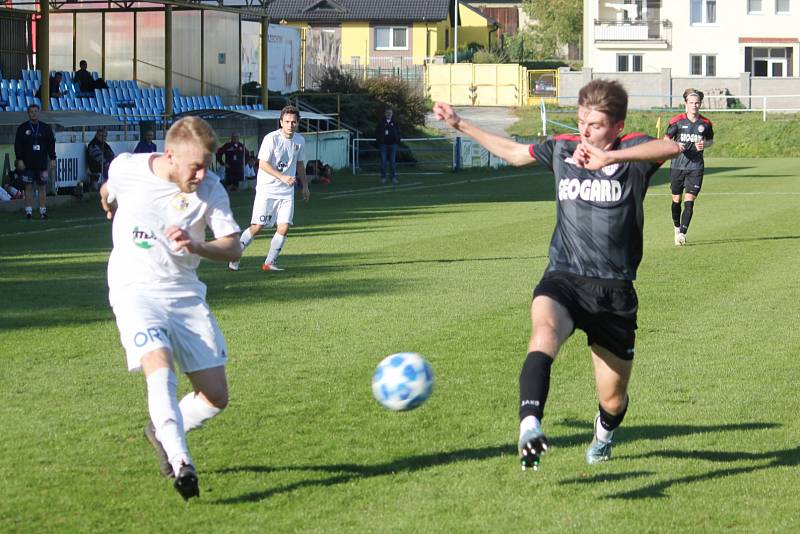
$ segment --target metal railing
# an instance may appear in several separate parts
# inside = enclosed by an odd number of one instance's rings
[[[594,38],[596,42],[601,41],[647,41],[671,43],[672,37],[672,23],[668,20],[632,20],[628,21],[606,20],[596,20],[594,22]]]

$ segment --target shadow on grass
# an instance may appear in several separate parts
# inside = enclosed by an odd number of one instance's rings
[[[800,236],[796,235],[790,235],[786,236],[775,236],[753,237],[718,239],[700,240],[687,242],[687,246],[693,246],[714,245],[736,243],[753,242],[781,240],[795,240],[800,239]]]
[[[668,459],[687,460],[692,462],[703,461],[718,463],[751,463],[761,461],[769,461],[765,464],[735,466],[709,470],[703,473],[673,478],[646,485],[637,489],[609,494],[606,498],[630,500],[667,497],[666,491],[672,487],[754,472],[784,466],[800,466],[800,447],[760,453],[689,450],[655,451],[639,455],[626,456],[625,459]],[[681,425],[657,426],[659,425],[626,427],[623,440],[627,442],[639,439],[656,439],[711,432],[739,432],[774,428],[780,426],[773,423],[744,423],[739,424],[703,426]],[[563,480],[561,484],[593,484],[621,481],[655,475],[653,471],[635,471],[627,473],[606,474]],[[554,443],[564,446],[575,438],[571,437],[566,440],[553,440]],[[569,421],[567,425],[572,426],[575,422]],[[586,436],[581,436],[582,441],[586,441]]]
[[[325,487],[348,483],[356,480],[388,475],[413,472],[441,465],[464,461],[485,459],[503,455],[516,455],[515,446],[510,444],[474,449],[463,449],[455,451],[407,457],[383,464],[371,465],[344,464],[286,466],[270,466],[248,465],[225,468],[214,472],[222,474],[241,473],[264,473],[294,471],[316,471],[339,474],[327,478],[312,480],[304,480],[260,491],[252,492],[235,497],[218,500],[215,504],[234,504],[260,501],[281,494],[289,493],[308,487]]]

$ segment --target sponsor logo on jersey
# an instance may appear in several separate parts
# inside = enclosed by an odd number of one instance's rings
[[[697,131],[701,133],[705,131],[705,126],[701,124],[701,125],[698,126]]]
[[[146,250],[151,248],[155,245],[156,237],[155,232],[151,230],[140,228],[137,226],[133,228],[132,239],[135,246]]]
[[[615,180],[595,179],[580,180],[576,178],[564,178],[559,181],[558,196],[559,200],[574,200],[579,199],[590,202],[615,202],[620,200],[622,195],[622,187],[619,181]]]
[[[288,166],[288,162],[284,161],[280,161],[277,165],[277,170],[278,168],[279,172],[283,172]]]
[[[681,133],[679,137],[679,142],[684,143],[684,142],[695,143],[703,139],[703,136],[695,133]]]
[[[170,203],[173,209],[177,211],[185,211],[189,206],[189,201],[187,195],[184,193],[177,193],[173,198]]]
[[[618,163],[614,163],[604,167],[601,169],[603,173],[607,176],[612,176],[616,173],[619,168],[619,164]]]

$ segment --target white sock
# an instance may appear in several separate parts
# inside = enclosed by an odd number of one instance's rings
[[[193,392],[192,392],[183,397],[179,405],[183,420],[184,428],[186,432],[202,427],[204,422],[219,414],[222,410],[216,407],[209,405]]]
[[[240,236],[240,243],[243,251],[250,245],[253,239],[253,235],[248,227]]]
[[[599,417],[597,416],[595,426],[595,435],[597,439],[604,442],[608,442],[612,441],[613,434],[613,430],[610,431],[605,429],[602,425]]]
[[[534,429],[541,431],[541,423],[539,419],[535,416],[529,415],[522,419],[520,423],[520,436],[529,430]]]
[[[187,448],[182,418],[176,395],[177,385],[177,378],[174,372],[168,368],[159,368],[146,377],[148,397],[148,407],[151,419],[154,425],[157,437],[163,446],[175,473],[179,471],[181,463],[191,464],[191,459]]]
[[[42,214],[46,213],[46,207],[40,207],[39,210],[40,214]]]
[[[32,207],[27,207],[25,208],[26,214],[32,214]]]
[[[276,232],[271,241],[271,244],[269,252],[265,261],[265,264],[273,264],[277,259],[286,240],[286,236],[280,234]]]

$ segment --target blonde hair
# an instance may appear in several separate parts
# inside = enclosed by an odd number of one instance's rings
[[[185,117],[175,122],[169,129],[165,137],[165,146],[174,148],[174,145],[188,143],[198,143],[208,150],[209,153],[215,153],[218,146],[218,139],[212,127],[204,120],[198,117],[191,116]]]
[[[625,120],[627,114],[628,96],[626,91],[620,82],[609,80],[598,79],[590,82],[580,89],[578,97],[578,105],[598,111],[606,114],[613,123]]]

